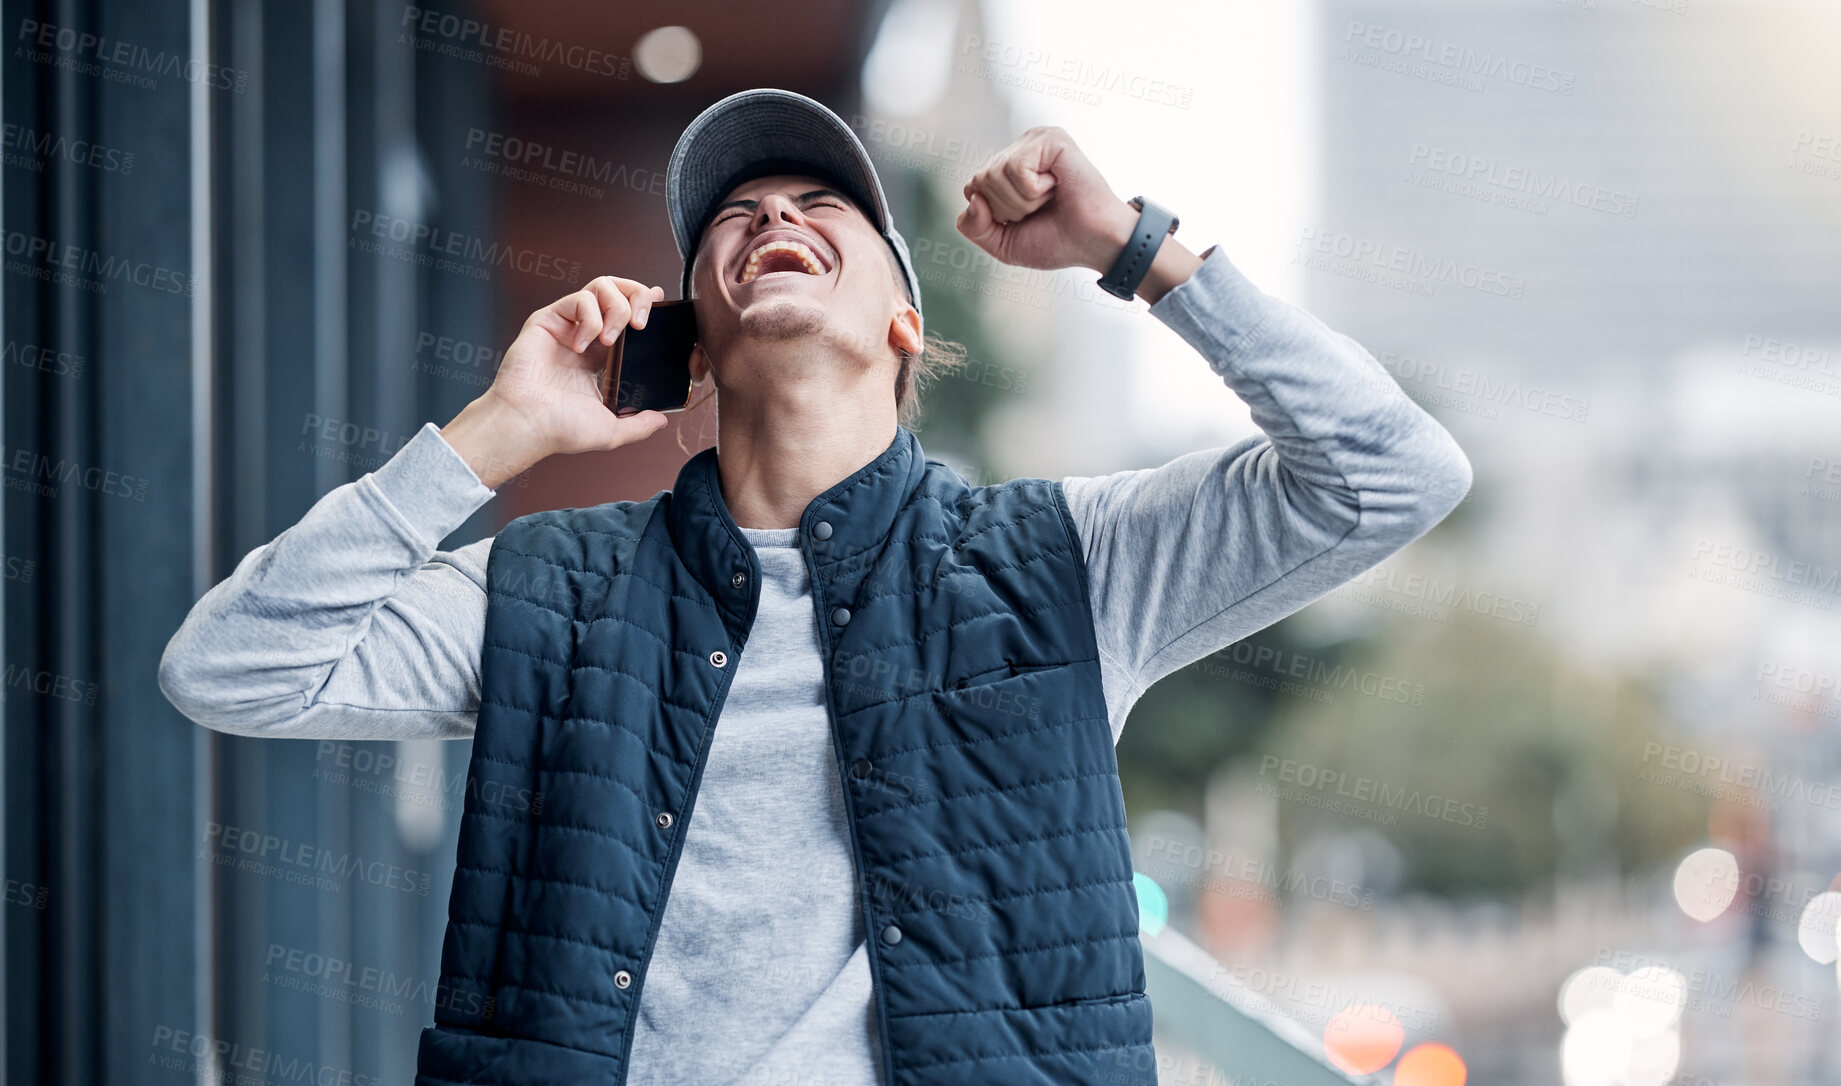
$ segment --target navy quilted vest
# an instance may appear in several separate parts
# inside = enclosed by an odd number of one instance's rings
[[[808,504],[799,525],[828,672],[828,710],[861,886],[887,1086],[1155,1084],[1155,1065],[1123,800],[1102,688],[1083,557],[1059,481],[1032,478],[973,488],[901,426],[885,453]],[[417,1084],[624,1083],[635,1017],[707,749],[758,604],[758,563],[721,497],[715,449],[702,450],[681,469],[673,489],[646,500],[534,513],[509,523],[490,548],[481,704],[470,762],[434,1025],[421,1033]]]

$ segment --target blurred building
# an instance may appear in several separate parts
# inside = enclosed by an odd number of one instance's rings
[[[444,423],[483,390],[526,314],[604,271],[676,287],[680,265],[664,214],[663,169],[678,132],[702,107],[735,90],[773,84],[816,96],[848,115],[883,3],[812,0],[743,19],[727,4],[448,3],[133,4],[110,0],[77,8],[6,5],[21,42],[4,69],[8,154],[3,196],[9,241],[5,418],[8,449],[77,481],[39,486],[29,466],[6,494],[5,990],[5,1077],[41,1083],[218,1081],[278,1058],[322,1081],[406,1082],[422,1025],[432,1019],[467,744],[253,740],[208,733],[176,713],[154,686],[159,653],[195,599],[331,489],[379,466],[425,422]],[[466,543],[531,509],[643,497],[669,485],[685,455],[669,432],[626,454],[546,464],[511,484],[448,543]],[[301,882],[298,862],[329,856],[345,877]],[[88,278],[50,285],[51,253],[89,267]],[[647,58],[641,37],[669,25],[692,32],[668,37]],[[395,871],[387,886],[350,872]]]

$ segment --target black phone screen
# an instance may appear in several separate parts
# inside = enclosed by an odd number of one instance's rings
[[[603,400],[616,415],[625,416],[648,410],[671,412],[685,409],[692,384],[688,359],[698,336],[693,307],[688,300],[653,302],[644,328],[625,327],[610,348],[610,360],[603,377]]]

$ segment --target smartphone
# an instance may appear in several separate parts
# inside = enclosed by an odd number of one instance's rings
[[[692,384],[688,360],[698,337],[693,304],[688,299],[652,303],[644,328],[625,327],[608,349],[608,360],[602,374],[602,400],[617,416],[628,416],[648,409],[671,413],[686,409]]]

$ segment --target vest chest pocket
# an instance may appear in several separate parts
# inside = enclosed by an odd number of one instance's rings
[[[949,689],[955,690],[994,683],[1022,675],[1045,671],[1052,671],[1064,666],[1059,664],[1029,665],[1021,665],[1007,661],[1003,666],[972,674],[956,680]]]
[[[1130,992],[1128,993],[1088,997],[1054,1003],[1053,1007],[1077,1007],[1129,1003],[1146,999],[1147,995],[1143,992]]]
[[[1029,689],[1033,684],[1011,681],[1025,676],[1062,670],[1066,665],[1055,664],[1037,665],[1020,665],[1007,661],[1004,666],[973,674],[957,680],[949,689],[956,701],[969,707],[983,708],[1001,714],[1011,714],[1029,719],[1039,719],[1043,713],[1043,698]]]

